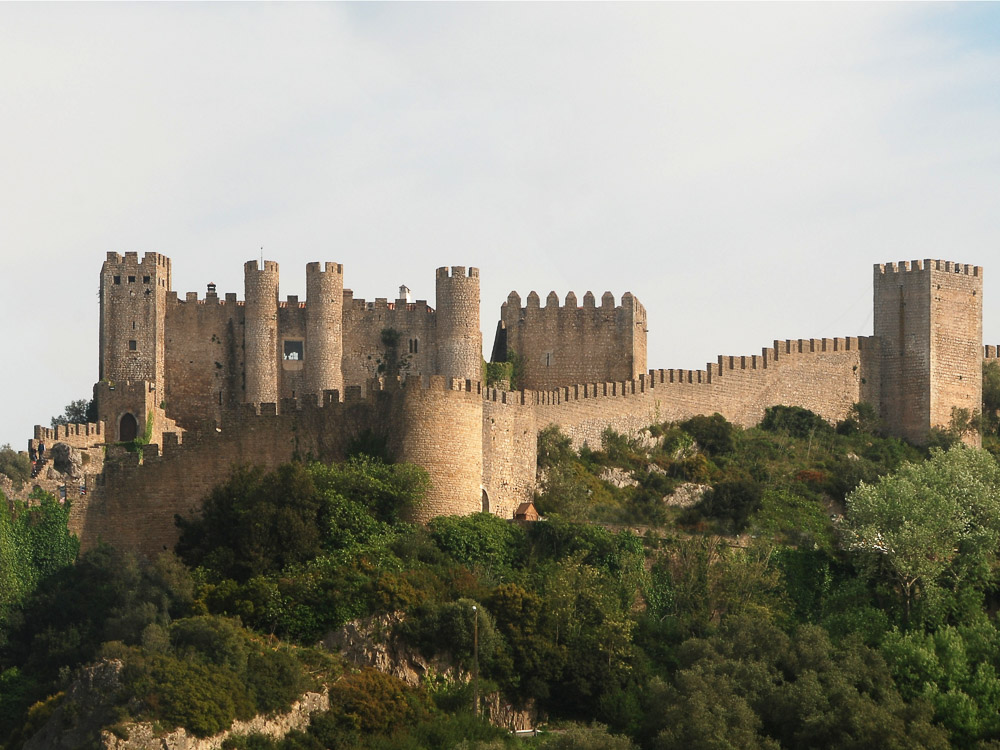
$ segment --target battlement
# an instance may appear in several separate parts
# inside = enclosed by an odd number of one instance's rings
[[[338,275],[343,275],[343,265],[339,263],[331,262],[322,263],[318,262],[311,262],[306,265],[306,274],[325,273],[334,273]]]
[[[873,337],[830,338],[774,340],[773,346],[762,348],[760,355],[719,355],[715,363],[707,363],[704,370],[678,369],[652,369],[634,379],[615,381],[578,383],[550,389],[528,390],[509,392],[491,388],[484,391],[486,400],[508,403],[547,405],[598,398],[617,398],[644,393],[659,386],[702,384],[709,385],[724,377],[728,371],[763,371],[775,367],[776,363],[801,357],[877,350],[877,340]]]
[[[895,263],[874,264],[877,273],[886,275],[924,272],[933,270],[978,277],[982,277],[982,268],[978,266],[934,259],[902,261]]]
[[[278,273],[279,265],[277,262],[267,260],[263,261],[263,268],[259,268],[257,260],[250,260],[245,263],[245,273],[252,273],[264,272],[269,273]]]
[[[413,303],[398,299],[390,303],[387,298],[377,298],[373,301],[368,301],[363,298],[354,298],[352,290],[346,288],[343,292],[343,301],[344,309],[357,312],[374,311],[401,311],[427,313],[435,313],[434,308],[428,305],[427,300],[417,300]]]
[[[588,291],[584,294],[582,307],[577,304],[577,295],[571,291],[566,294],[564,305],[560,305],[559,298],[555,291],[550,291],[546,298],[546,302],[543,309],[540,303],[540,298],[537,292],[533,290],[527,296],[525,306],[521,308],[521,299],[519,294],[515,291],[510,292],[505,303],[501,305],[501,318],[509,310],[519,310],[523,311],[544,309],[548,311],[555,310],[576,312],[582,310],[597,310],[596,301],[592,292]],[[645,308],[630,292],[622,294],[621,305],[616,306],[614,294],[607,290],[602,296],[601,310],[633,310],[645,318]]]
[[[102,442],[105,434],[104,422],[88,423],[58,425],[54,428],[48,428],[38,425],[34,426],[34,441],[43,440],[51,444],[55,442],[66,442],[76,447],[88,447],[96,442]]]
[[[471,266],[467,269],[463,266],[454,266],[449,269],[448,267],[440,267],[436,269],[436,278],[440,279],[447,278],[479,278],[479,269]]]
[[[1000,346],[996,345],[985,345],[984,348],[984,359],[989,360],[996,359],[1000,358],[1000,354],[997,353],[1000,352]]]
[[[167,256],[153,252],[145,252],[140,265],[137,252],[127,252],[123,255],[113,251],[108,251],[106,258],[106,262],[114,265],[120,265],[135,266],[148,264],[161,266],[165,268],[169,268],[171,261]]]

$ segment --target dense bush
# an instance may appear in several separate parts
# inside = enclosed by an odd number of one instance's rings
[[[773,406],[767,408],[760,424],[761,429],[771,432],[783,433],[796,438],[807,438],[814,434],[828,432],[833,429],[831,425],[818,415],[804,408],[795,406]]]

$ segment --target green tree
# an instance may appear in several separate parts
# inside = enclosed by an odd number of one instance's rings
[[[27,455],[15,451],[10,444],[5,444],[0,449],[0,474],[6,475],[12,482],[15,490],[20,490],[31,477],[31,463]]]
[[[680,427],[697,441],[698,445],[710,455],[717,455],[731,452],[735,446],[734,438],[735,428],[721,415],[716,413],[710,416],[699,415],[680,423]]]
[[[35,492],[32,505],[17,501],[10,501],[0,492],[0,627],[15,606],[19,604],[45,579],[72,564],[79,550],[79,540],[68,531],[69,505],[58,503],[50,494]]]
[[[72,401],[66,406],[63,414],[51,418],[51,427],[54,429],[57,425],[74,424],[83,424],[97,421],[97,407],[94,399],[82,399]]]
[[[321,529],[325,528],[325,505],[310,473],[303,464],[284,464],[270,473],[259,467],[237,469],[226,483],[215,488],[202,504],[200,516],[188,519],[178,516],[176,520],[181,532],[176,551],[189,566],[202,565],[225,577],[245,581],[255,575],[280,570],[287,565],[312,559],[322,550]]]
[[[849,541],[860,566],[874,581],[885,584],[897,594],[902,605],[904,625],[911,621],[914,604],[919,600],[924,603],[924,616],[942,617],[949,594],[966,585],[983,588],[1000,534],[1000,465],[985,451],[958,446],[946,451],[934,450],[926,462],[905,464],[894,474],[883,477],[875,484],[861,484],[848,498]]]
[[[437,546],[457,561],[467,564],[478,564],[490,575],[505,575],[523,558],[525,551],[525,534],[522,529],[497,516],[487,513],[479,513],[468,516],[443,516],[433,519],[429,524],[431,536]]]

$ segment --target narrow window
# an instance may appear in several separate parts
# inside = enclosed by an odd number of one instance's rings
[[[120,275],[115,275],[113,278],[113,283],[116,285],[120,285],[121,281],[121,279]]]
[[[136,325],[135,321],[132,321],[132,329],[134,330],[136,329]]]
[[[551,353],[546,353],[545,358],[546,356],[546,367],[549,367],[551,364]]]
[[[413,352],[414,354],[418,353],[418,339],[414,339],[413,342]]]
[[[128,346],[130,351],[136,351],[137,349],[137,341],[135,340],[129,340]]]

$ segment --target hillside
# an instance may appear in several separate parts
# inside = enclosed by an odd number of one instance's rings
[[[208,737],[254,715],[280,715],[307,691],[329,691],[329,708],[282,739],[251,735],[227,740],[226,747],[265,749],[574,747],[578,748],[797,747],[1000,747],[1000,634],[996,627],[1000,530],[1000,468],[990,452],[960,445],[965,419],[934,435],[930,451],[882,435],[870,409],[860,404],[837,426],[799,408],[773,407],[758,427],[742,429],[717,416],[654,425],[634,439],[606,431],[601,444],[576,451],[556,429],[539,437],[540,522],[515,524],[487,514],[440,517],[421,527],[400,520],[426,489],[422,470],[359,453],[343,464],[291,463],[270,471],[246,466],[212,491],[199,518],[179,519],[180,545],[151,561],[139,561],[105,546],[81,556],[66,529],[67,507],[43,496],[30,505],[0,502],[0,736],[5,750],[56,745],[56,736],[78,747],[129,741],[140,721],[152,735],[184,727],[188,736]],[[521,710],[555,732],[525,741],[473,714],[474,704],[482,714]],[[987,448],[995,446],[995,423],[978,419]]]

